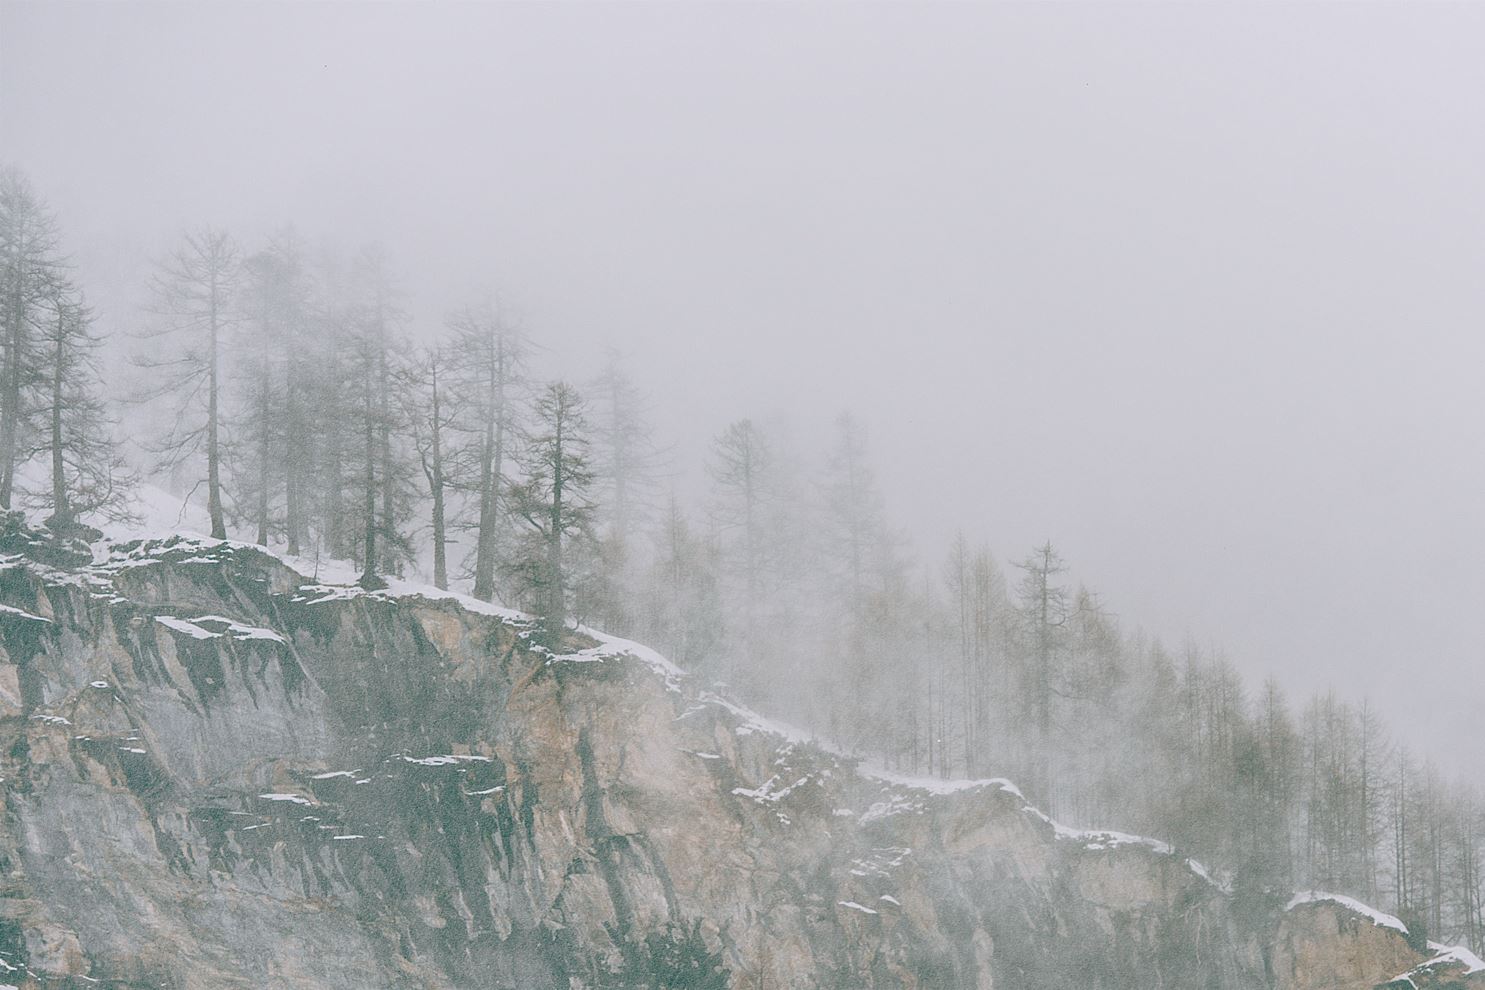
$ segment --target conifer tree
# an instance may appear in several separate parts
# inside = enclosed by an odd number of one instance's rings
[[[453,452],[461,475],[469,479],[473,512],[474,552],[471,565],[474,597],[491,602],[496,596],[497,559],[510,516],[506,503],[508,466],[511,462],[517,428],[517,399],[525,386],[524,365],[529,343],[502,318],[492,305],[467,307],[449,320],[452,333],[450,375],[462,403],[456,427],[469,438]]]
[[[512,487],[509,494],[515,514],[529,526],[529,537],[514,563],[527,596],[536,606],[554,642],[568,618],[570,599],[569,557],[574,542],[593,541],[594,504],[591,498],[595,481],[590,456],[591,437],[586,404],[575,388],[564,382],[554,382],[542,390],[535,403],[523,453],[524,480]]]
[[[741,639],[742,656],[751,669],[758,661],[758,627],[762,587],[768,562],[767,513],[775,496],[773,451],[762,431],[749,418],[731,422],[713,442],[706,468],[712,482],[711,508],[713,520],[719,531],[722,562],[729,575],[740,584],[741,594],[732,627]]]
[[[229,337],[236,324],[236,308],[242,262],[236,245],[225,231],[208,227],[185,233],[173,256],[158,265],[152,283],[157,323],[143,334],[149,349],[134,359],[153,377],[140,399],[149,400],[168,399],[171,406],[169,424],[164,434],[148,447],[160,456],[159,468],[170,471],[204,456],[205,476],[196,481],[205,485],[212,538],[226,539],[223,487],[225,433],[224,360]]]
[[[593,398],[593,455],[597,500],[601,508],[596,523],[601,534],[602,552],[597,560],[601,583],[608,589],[611,606],[601,618],[605,628],[628,636],[633,619],[634,596],[627,590],[641,581],[635,562],[636,533],[653,512],[663,454],[654,441],[644,396],[630,378],[617,351],[609,351],[601,374],[592,383],[588,392]]]
[[[15,491],[17,469],[26,458],[35,423],[33,398],[36,389],[45,385],[43,333],[51,317],[52,302],[65,293],[65,261],[60,252],[60,237],[54,216],[34,190],[28,178],[15,167],[0,169],[0,509],[10,509]]]
[[[1031,786],[1044,798],[1049,796],[1052,784],[1048,754],[1052,743],[1054,686],[1065,643],[1071,608],[1066,587],[1057,581],[1066,570],[1065,564],[1049,540],[1016,565],[1023,573],[1017,592],[1021,646],[1022,685],[1033,753]]]
[[[404,420],[410,424],[414,449],[426,483],[433,559],[433,582],[441,590],[448,589],[447,547],[448,541],[447,495],[452,483],[448,472],[449,461],[447,455],[450,433],[456,418],[448,392],[448,361],[444,347],[436,345],[422,350],[402,372],[401,393]]]
[[[112,423],[102,398],[102,383],[97,353],[102,341],[94,328],[92,312],[81,299],[71,298],[64,287],[53,300],[50,319],[40,337],[46,380],[37,402],[38,417],[46,426],[38,433],[34,453],[47,458],[50,484],[43,500],[51,508],[45,524],[59,534],[73,534],[79,531],[79,516],[100,512],[116,517],[126,514],[121,504],[133,480],[112,434]]]

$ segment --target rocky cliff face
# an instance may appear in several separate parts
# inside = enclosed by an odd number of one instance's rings
[[[1470,957],[1411,947],[1404,935],[1339,902],[1309,899],[1292,908],[1238,905],[1194,864],[1158,842],[1057,827],[1003,781],[928,785],[870,772],[702,689],[643,647],[575,634],[555,652],[540,647],[522,616],[402,584],[381,593],[310,579],[255,548],[182,538],[114,546],[100,563],[62,567],[40,540],[13,531],[0,548],[0,764],[6,812],[0,827],[0,987],[582,988],[605,987],[768,988],[1182,988],[1369,988],[1404,975],[1417,987],[1485,984]]]

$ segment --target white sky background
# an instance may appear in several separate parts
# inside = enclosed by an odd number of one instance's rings
[[[819,425],[847,406],[868,422],[891,510],[934,557],[958,525],[1013,558],[1049,536],[1117,613],[1170,640],[1221,644],[1255,678],[1274,671],[1297,694],[1333,685],[1348,697],[1370,692],[1402,730],[1455,769],[1485,766],[1485,65],[1485,6],[951,5],[77,5],[0,0],[0,158],[21,165],[52,204],[107,325],[129,326],[146,255],[160,252],[184,225],[212,221],[250,238],[291,218],[308,237],[386,243],[421,333],[463,300],[498,291],[566,376],[586,379],[603,344],[623,346],[682,462],[694,465],[710,435],[743,414]]]

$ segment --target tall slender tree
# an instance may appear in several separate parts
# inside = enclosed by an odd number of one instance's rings
[[[834,583],[844,591],[846,617],[849,622],[858,622],[866,602],[872,576],[872,554],[882,548],[883,524],[881,500],[869,461],[865,427],[849,412],[837,416],[835,442],[827,464],[827,474],[823,490],[826,511],[828,555],[835,563]]]
[[[444,347],[434,344],[420,352],[401,374],[403,419],[411,425],[413,443],[427,487],[433,560],[433,578],[438,589],[448,589],[447,547],[448,533],[446,498],[450,485],[446,453],[450,434],[455,418],[447,392],[447,359]]]
[[[49,463],[49,515],[45,523],[56,532],[70,535],[79,531],[79,517],[101,511],[117,516],[127,514],[121,505],[133,479],[110,432],[113,425],[103,401],[98,349],[103,341],[94,329],[92,310],[79,298],[72,298],[66,290],[58,290],[41,341],[45,357],[46,386],[39,397],[37,411],[46,428],[38,433],[33,453],[45,456]]]
[[[1017,592],[1021,638],[1022,680],[1027,712],[1031,715],[1033,787],[1045,798],[1050,795],[1052,784],[1049,759],[1053,728],[1053,700],[1057,666],[1062,656],[1071,608],[1067,588],[1057,580],[1067,569],[1062,559],[1049,540],[1016,565],[1023,573]]]
[[[637,596],[630,591],[642,582],[635,557],[637,531],[654,512],[664,454],[655,442],[645,398],[628,374],[618,350],[608,352],[602,372],[589,387],[589,394],[595,397],[593,437],[594,466],[600,512],[596,523],[602,536],[602,553],[597,561],[610,605],[600,617],[606,630],[631,635]]]
[[[40,337],[49,320],[49,306],[63,291],[65,262],[60,253],[60,237],[54,216],[34,190],[28,178],[15,167],[0,169],[0,406],[0,509],[11,509],[16,485],[16,469],[24,458],[29,432],[35,428],[31,398],[35,389],[44,385],[44,358]]]
[[[677,498],[672,494],[658,532],[656,554],[650,568],[639,618],[641,635],[665,649],[669,657],[689,668],[707,669],[715,661],[723,632],[720,593],[717,579],[715,546],[694,532]]]
[[[529,343],[505,321],[491,304],[464,308],[449,320],[453,336],[449,374],[460,396],[462,408],[456,426],[471,439],[452,452],[464,475],[471,479],[474,522],[473,595],[489,602],[496,597],[497,559],[508,516],[505,504],[507,470],[515,428],[518,393],[525,386],[524,365]]]
[[[360,478],[357,473],[361,415],[357,358],[360,351],[364,308],[358,298],[355,274],[341,258],[326,251],[315,255],[312,266],[315,290],[310,320],[313,330],[300,352],[301,360],[315,371],[307,380],[307,418],[314,426],[305,444],[312,464],[305,477],[310,490],[309,509],[317,551],[322,547],[333,559],[360,560],[362,533],[357,510]]]
[[[757,662],[761,594],[767,563],[767,513],[774,496],[774,452],[762,430],[749,418],[730,423],[712,443],[707,471],[712,481],[711,511],[720,532],[724,567],[741,583],[740,611],[732,625],[741,634],[743,658],[751,669]]]
[[[241,274],[241,254],[228,232],[207,226],[184,234],[180,245],[169,258],[159,263],[152,280],[154,311],[159,320],[143,333],[150,349],[134,359],[152,375],[142,399],[169,398],[172,408],[167,431],[149,447],[162,457],[158,467],[172,471],[204,454],[206,476],[195,484],[206,484],[211,536],[226,539],[222,476],[224,443],[223,360],[229,335],[236,325],[236,306]]]
[[[354,404],[357,409],[361,435],[360,506],[362,514],[363,584],[380,587],[383,574],[395,573],[410,549],[400,524],[407,514],[407,465],[393,439],[397,429],[393,376],[395,339],[393,325],[400,315],[393,303],[393,292],[383,252],[375,246],[365,249],[357,258],[354,267],[357,303],[352,362],[356,384]]]
[[[534,544],[516,562],[544,620],[548,636],[555,640],[569,616],[567,555],[571,541],[593,538],[594,504],[591,499],[595,479],[590,458],[591,443],[586,404],[575,388],[564,382],[554,382],[541,391],[533,409],[532,426],[526,439],[523,463],[526,479],[511,488],[510,496],[515,512],[530,528]]]

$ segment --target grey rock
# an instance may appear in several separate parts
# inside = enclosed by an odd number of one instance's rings
[[[647,652],[573,633],[556,654],[539,646],[522,618],[451,597],[315,583],[257,548],[181,538],[112,546],[105,561],[60,568],[17,529],[0,564],[0,766],[6,813],[0,828],[0,983],[20,987],[577,988],[630,986],[788,988],[1302,989],[1377,984],[1425,961],[1402,941],[1348,926],[1342,906],[1312,904],[1300,918],[1276,905],[1239,904],[1176,851],[1131,837],[1060,830],[1003,781],[948,787],[882,776],[709,693]],[[1347,984],[1319,972],[1345,968]]]

